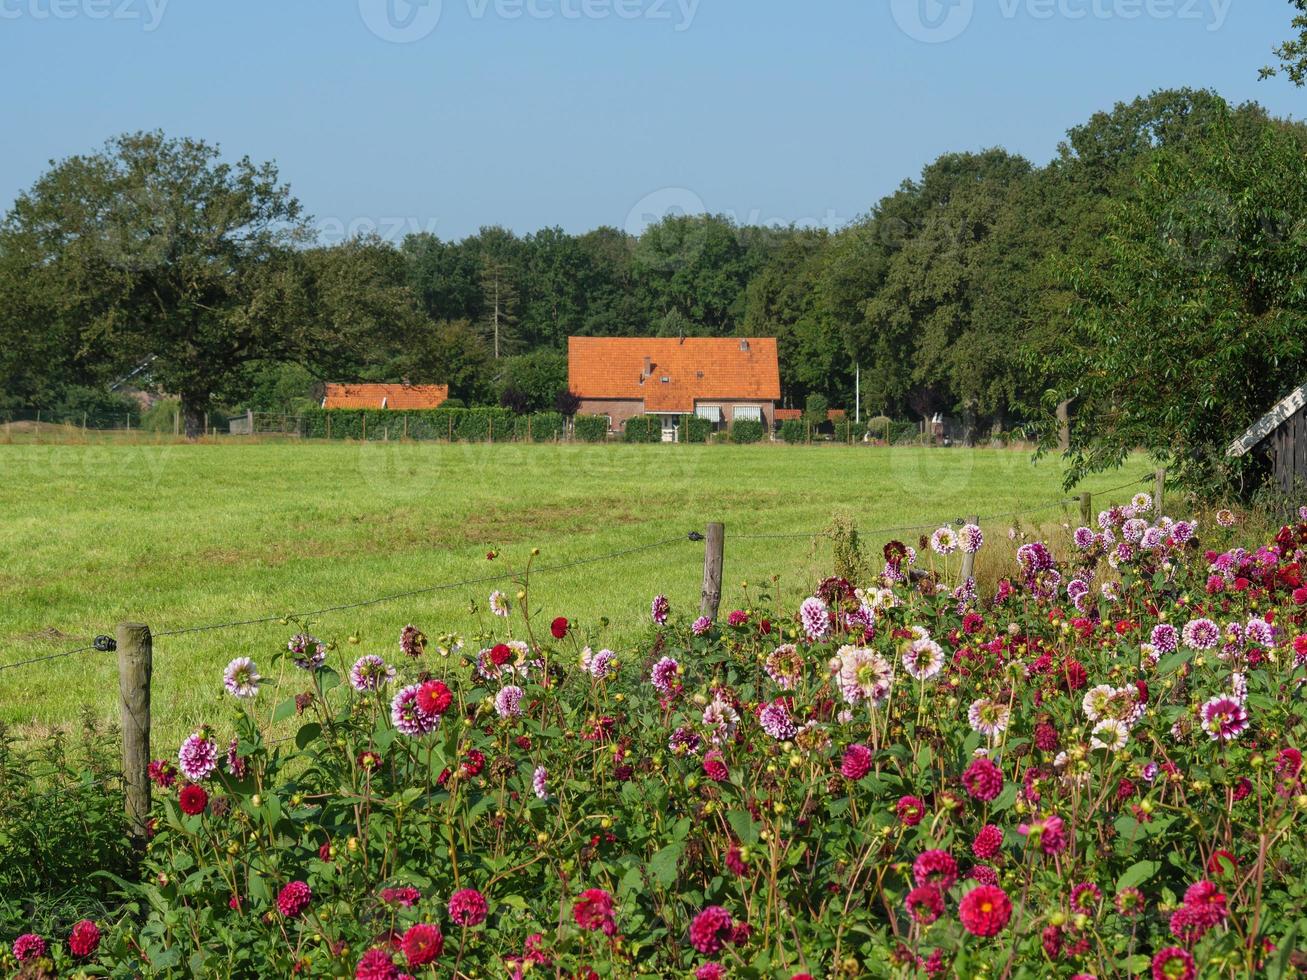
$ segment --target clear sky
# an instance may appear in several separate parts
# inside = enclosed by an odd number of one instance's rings
[[[6,95],[0,107],[0,202],[5,206],[55,158],[92,149],[117,132],[156,128],[220,143],[226,155],[273,159],[318,223],[324,241],[371,228],[394,240],[415,229],[454,239],[496,223],[524,233],[554,224],[578,232],[603,224],[634,229],[668,211],[706,209],[745,221],[840,225],[854,218],[943,151],[1002,146],[1042,163],[1051,157],[1064,130],[1099,110],[1162,86],[1212,87],[1232,101],[1257,99],[1278,115],[1307,116],[1307,93],[1280,79],[1258,83],[1258,70],[1288,35],[1291,12],[1286,0],[424,0],[0,0],[0,56]]]

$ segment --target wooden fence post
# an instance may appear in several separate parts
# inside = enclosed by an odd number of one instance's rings
[[[701,615],[715,620],[719,612],[723,567],[724,537],[724,523],[709,523],[706,534],[703,583],[701,595]]]
[[[1164,497],[1167,471],[1166,468],[1159,468],[1155,474],[1154,513],[1159,517],[1163,516]]]
[[[367,417],[365,413],[361,413],[361,431],[362,433],[360,441],[366,442],[367,438],[366,429],[366,423]]]
[[[1092,494],[1088,492],[1083,492],[1080,499],[1082,523],[1088,527],[1093,527],[1092,507]]]
[[[152,660],[152,636],[148,625],[123,623],[117,626],[117,648],[123,745],[123,770],[126,789],[125,807],[130,833],[138,850],[144,850],[150,810],[150,784],[148,773],[150,758],[150,707]]]
[[[408,428],[409,418],[408,414],[403,415],[403,432],[402,436],[403,440],[407,441],[409,436]]]
[[[175,439],[180,435],[180,412],[175,410],[173,414],[173,433]]]
[[[974,568],[975,556],[974,552],[964,551],[962,560],[961,573],[962,585],[969,579],[974,579]],[[978,515],[974,515],[967,518],[968,523],[978,525],[980,519]]]
[[[327,413],[326,418],[326,439],[329,440],[332,438],[331,425],[332,418],[330,413]]]

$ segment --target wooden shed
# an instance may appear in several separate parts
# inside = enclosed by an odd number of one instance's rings
[[[1297,484],[1307,483],[1307,383],[1291,393],[1252,426],[1228,448],[1227,456],[1238,459],[1255,449],[1267,455],[1276,482],[1286,494],[1295,494]]]

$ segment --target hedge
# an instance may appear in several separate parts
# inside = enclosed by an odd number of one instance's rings
[[[807,424],[801,420],[788,419],[782,422],[780,429],[780,438],[788,444],[798,444],[807,441]]]
[[[730,431],[732,441],[741,444],[750,444],[760,442],[765,432],[764,423],[760,421],[741,419],[734,422]]]
[[[661,442],[662,434],[662,422],[661,417],[646,415],[633,417],[626,422],[624,430],[624,440],[629,443],[654,443]]]
[[[715,425],[711,420],[694,415],[686,415],[681,418],[680,437],[681,442],[697,444],[706,443],[715,430]]]
[[[528,418],[500,408],[479,408],[467,409],[443,407],[435,410],[397,411],[376,409],[358,410],[313,408],[302,413],[305,437],[378,441],[389,439],[440,440],[476,442],[526,439]],[[531,439],[544,442],[562,435],[562,417],[556,413],[541,413],[530,417]]]
[[[596,443],[605,441],[608,433],[609,421],[606,416],[584,415],[577,415],[574,420],[573,429],[574,437],[578,440],[585,442]]]

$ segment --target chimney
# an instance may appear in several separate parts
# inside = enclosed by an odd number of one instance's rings
[[[643,377],[646,378],[650,377],[652,373],[652,364],[651,357],[645,356],[643,359]]]
[[[749,341],[748,339],[741,339],[739,343],[739,347],[740,351],[748,353],[750,349]]]

